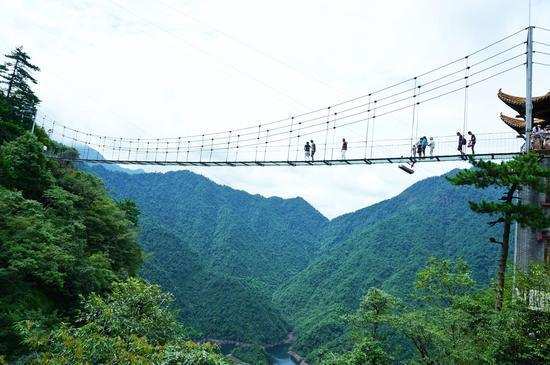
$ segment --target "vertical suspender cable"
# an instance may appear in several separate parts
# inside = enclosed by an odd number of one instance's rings
[[[462,134],[465,135],[467,130],[468,107],[468,101],[469,79],[469,72],[470,68],[469,63],[469,56],[465,57],[466,64],[465,73],[464,80],[465,78],[464,99],[464,108],[463,123]]]
[[[369,127],[370,123],[371,103],[371,93],[369,93],[368,96],[368,100],[367,115],[366,122],[365,141],[365,156],[363,157],[367,158],[368,145]]]
[[[376,108],[377,100],[375,100],[374,103],[373,113],[372,120],[372,130],[371,135],[370,152],[370,156],[372,159],[373,155],[373,150],[374,136],[375,124],[376,112]]]
[[[416,140],[416,139],[414,135],[416,118],[416,102],[417,82],[417,77],[414,77],[414,81],[413,94],[412,98],[413,98],[412,118],[411,137],[410,141],[411,151],[411,156],[415,156],[412,150],[414,148],[414,144]]]
[[[287,154],[287,161],[290,161],[290,152],[291,146],[292,134],[293,130],[294,116],[292,116],[291,119],[291,124],[289,132],[289,138]]]
[[[331,158],[332,161],[334,158],[335,137],[336,131],[336,120],[337,112],[334,112],[333,115],[333,120],[332,135],[333,139],[332,139]]]
[[[179,159],[179,155],[181,143],[181,137],[178,137],[178,142],[176,154],[176,161],[177,163]]]
[[[199,162],[202,162],[202,156],[204,145],[204,133],[201,138],[201,146],[200,151]]]
[[[324,148],[324,155],[323,160],[327,161],[326,160],[327,145],[329,129],[330,117],[331,108],[330,106],[326,109],[329,111],[327,111],[326,130]]]
[[[238,158],[239,146],[240,134],[238,134],[237,137],[237,142],[235,154],[235,162],[237,162]]]
[[[270,130],[268,129],[266,132],[266,138],[264,150],[264,155],[263,160],[265,163],[266,159],[266,156],[268,143],[269,133]]]
[[[258,127],[257,144],[256,142],[255,150],[255,154],[254,161],[258,161],[257,160],[258,147],[260,142],[260,138],[261,124]]]
[[[226,158],[226,162],[228,162],[229,152],[231,140],[231,135],[232,131],[230,129],[229,133],[227,145]]]
[[[212,161],[213,148],[213,144],[214,138],[211,138],[211,145],[210,152],[209,161]]]

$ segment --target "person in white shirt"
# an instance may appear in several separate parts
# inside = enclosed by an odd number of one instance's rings
[[[435,142],[432,136],[431,138],[430,136],[428,146],[429,147],[430,157],[433,157],[433,153],[435,148]]]

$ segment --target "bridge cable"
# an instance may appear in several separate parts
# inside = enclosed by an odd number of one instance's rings
[[[466,133],[467,128],[468,112],[468,101],[469,79],[469,72],[470,68],[469,63],[469,57],[467,56],[465,57],[466,69],[464,79],[465,79],[464,96],[463,122],[462,134],[465,135]]]
[[[327,161],[326,160],[327,146],[329,130],[330,117],[331,111],[331,106],[327,107],[326,129],[325,136],[324,149],[324,153],[323,160]]]

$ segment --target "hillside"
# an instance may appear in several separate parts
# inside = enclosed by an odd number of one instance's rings
[[[184,171],[161,174],[126,174],[95,166],[86,168],[102,178],[110,192],[118,199],[128,198],[136,202],[142,214],[140,242],[149,256],[144,265],[143,275],[174,294],[183,319],[209,337],[270,343],[283,339],[289,330],[289,326],[272,304],[271,297],[274,290],[305,268],[318,250],[320,239],[318,235],[328,220],[302,199],[266,198],[218,185],[199,175]]]
[[[158,283],[167,291],[174,295],[175,304],[179,311],[180,318],[184,324],[200,331],[199,336],[216,339],[229,339],[248,342],[268,343],[285,337],[290,329],[288,324],[273,306],[270,297],[251,285],[247,280],[213,272],[205,267],[201,255],[184,245],[172,234],[146,219],[141,222],[143,228],[140,237],[141,246],[149,255],[142,270],[142,275],[153,282]]]
[[[487,238],[496,233],[487,226],[482,218],[469,210],[467,201],[478,199],[482,196],[493,198],[498,197],[495,190],[482,192],[466,188],[458,188],[449,184],[444,177],[432,177],[415,184],[396,197],[332,220],[323,231],[322,252],[309,267],[293,278],[275,294],[275,299],[298,332],[297,348],[305,354],[326,346],[330,348],[341,344],[341,336],[345,330],[341,316],[356,307],[368,288],[375,286],[404,297],[410,292],[416,271],[423,267],[430,256],[449,257],[464,257],[472,267],[475,276],[481,283],[487,283],[494,272],[497,247],[489,245]]]

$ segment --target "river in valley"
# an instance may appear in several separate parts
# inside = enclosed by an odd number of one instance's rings
[[[289,349],[289,345],[282,345],[271,348],[266,349],[271,358],[271,365],[296,365],[296,362],[290,357],[288,353]]]

